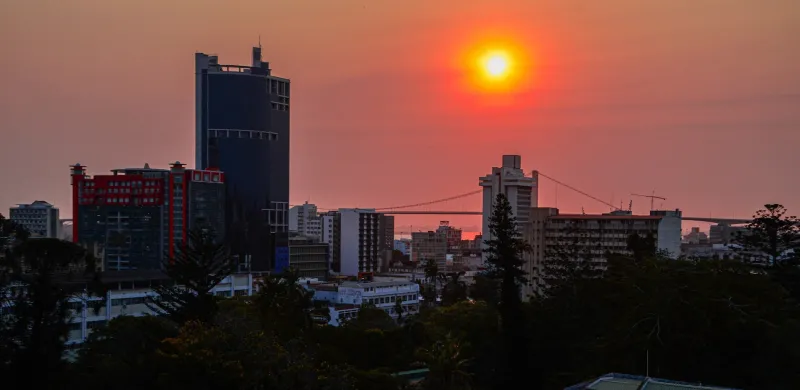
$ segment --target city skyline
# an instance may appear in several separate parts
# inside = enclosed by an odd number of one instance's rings
[[[278,74],[293,79],[290,202],[296,205],[307,199],[321,207],[376,207],[422,202],[479,189],[477,179],[504,154],[521,154],[526,172],[538,169],[614,204],[631,199],[629,193],[656,193],[667,198],[663,208],[681,208],[687,215],[746,216],[767,202],[783,203],[792,211],[800,206],[794,196],[800,186],[791,176],[800,159],[793,151],[800,138],[795,129],[800,123],[800,58],[791,40],[800,33],[800,18],[791,1],[773,1],[769,6],[711,1],[689,5],[663,1],[646,4],[616,0],[614,6],[545,1],[533,5],[509,0],[501,8],[480,0],[455,9],[451,4],[412,2],[405,5],[315,2],[280,4],[244,1],[249,15],[201,4],[181,16],[179,3],[110,5],[78,0],[69,6],[35,1],[0,4],[0,32],[18,38],[0,43],[4,53],[14,60],[3,63],[3,89],[0,93],[1,162],[8,168],[0,173],[3,183],[24,183],[5,187],[0,196],[2,208],[43,199],[59,207],[63,218],[70,217],[70,187],[63,177],[70,164],[83,163],[93,172],[174,161],[195,161],[191,54],[211,50],[227,63],[247,64],[249,50],[261,36],[265,57]],[[533,60],[529,83],[514,94],[476,93],[463,86],[458,55],[494,35],[509,39]],[[607,207],[561,188],[556,205],[555,186],[543,180],[539,204],[568,211],[605,212]],[[397,225],[435,225],[441,217],[397,217]],[[480,210],[478,196],[455,202],[448,209]],[[168,26],[141,30],[139,20],[156,17]],[[451,217],[453,225],[477,225],[478,217]],[[649,210],[649,200],[634,199],[634,212]],[[267,24],[259,15],[285,14]],[[206,28],[211,20],[220,20],[213,33]],[[402,27],[413,23],[419,27],[411,31]]]

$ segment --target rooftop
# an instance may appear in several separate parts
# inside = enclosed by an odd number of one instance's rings
[[[619,215],[597,214],[559,214],[548,217],[551,219],[579,220],[580,219],[603,220],[660,220],[664,217],[660,216],[629,215]]]
[[[610,373],[590,381],[568,387],[564,390],[670,390],[737,390],[735,389],[711,386],[695,383],[691,383],[675,381],[631,375],[614,373]]]

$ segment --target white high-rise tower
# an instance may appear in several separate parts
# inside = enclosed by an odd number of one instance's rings
[[[482,233],[484,241],[493,238],[489,226],[489,221],[493,208],[494,201],[499,193],[504,193],[510,203],[513,214],[516,218],[518,224],[529,223],[531,207],[538,207],[538,176],[535,170],[531,176],[526,176],[521,167],[521,155],[502,155],[502,167],[492,167],[492,173],[480,178],[480,184],[483,188]]]

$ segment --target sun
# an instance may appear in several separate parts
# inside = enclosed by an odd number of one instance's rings
[[[509,61],[507,57],[504,53],[494,53],[489,55],[488,55],[484,62],[483,66],[484,70],[489,77],[496,78],[502,77],[508,73],[509,69]]]
[[[511,34],[493,34],[488,35],[472,36],[470,40],[464,42],[463,47],[457,55],[453,57],[455,65],[463,77],[465,90],[475,94],[488,97],[494,101],[498,99],[500,95],[515,96],[529,90],[532,84],[535,71],[539,64],[533,61],[533,44],[521,42]]]

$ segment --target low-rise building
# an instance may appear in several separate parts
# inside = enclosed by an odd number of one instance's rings
[[[303,236],[290,236],[289,243],[290,254],[289,263],[289,267],[297,271],[299,276],[303,278],[318,278],[325,279],[328,275],[328,244],[317,242],[314,238]]]
[[[703,245],[704,244],[709,244],[709,237],[705,232],[701,232],[699,227],[692,227],[689,233],[683,236],[683,240],[682,243],[695,245],[699,244]]]
[[[344,281],[336,283],[305,283],[306,288],[314,292],[313,300],[328,303],[329,314],[328,325],[338,326],[351,319],[357,317],[358,313],[362,306],[369,305],[383,310],[391,317],[396,319],[400,313],[396,312],[396,302],[400,301],[403,308],[403,315],[418,313],[420,301],[419,290],[419,284],[404,278],[376,278],[370,281]]]
[[[146,303],[156,295],[152,288],[161,283],[169,283],[168,277],[159,271],[146,271],[138,273],[135,277],[131,277],[131,273],[121,273],[103,277],[103,282],[108,290],[104,297],[84,296],[73,297],[70,304],[72,313],[67,340],[67,345],[81,345],[94,330],[104,327],[110,320],[120,316],[142,316],[155,314]],[[217,296],[221,297],[244,296],[251,296],[257,289],[257,277],[250,273],[230,275],[221,281],[212,291]]]

